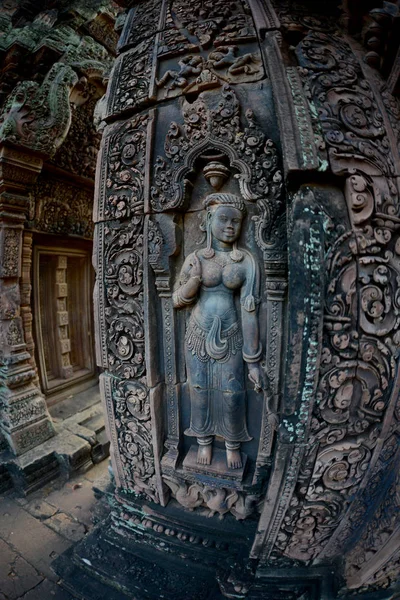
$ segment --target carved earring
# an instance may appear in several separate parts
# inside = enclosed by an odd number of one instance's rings
[[[236,240],[233,244],[233,249],[230,253],[230,255],[231,259],[235,262],[239,262],[242,261],[244,256],[242,252],[238,249],[237,243]]]
[[[207,242],[207,246],[203,253],[203,256],[208,259],[210,259],[214,257],[215,253],[212,247],[212,239],[211,224],[211,220],[212,216],[210,212],[207,215],[206,230]]]

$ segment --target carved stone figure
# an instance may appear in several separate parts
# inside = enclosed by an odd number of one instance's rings
[[[239,444],[250,440],[246,422],[244,360],[248,365],[249,377],[257,390],[261,390],[259,361],[262,353],[257,315],[257,306],[259,290],[259,273],[255,260],[249,252],[237,247],[246,208],[243,201],[233,194],[215,193],[205,199],[206,217],[207,247],[192,253],[187,257],[181,270],[179,287],[174,294],[174,307],[181,308],[195,304],[188,325],[185,338],[185,356],[191,403],[191,417],[189,430],[184,431],[186,435],[196,437],[199,445],[197,459],[198,464],[209,465],[212,460],[212,445],[214,436],[221,436],[225,442],[228,468],[237,469],[243,467]],[[238,317],[235,305],[235,293],[240,294],[241,324]]]

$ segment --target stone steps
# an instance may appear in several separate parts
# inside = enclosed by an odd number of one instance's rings
[[[18,457],[14,456],[7,449],[0,453],[0,493],[4,494],[11,491],[16,491],[22,495],[26,495],[42,487],[51,481],[60,477],[68,479],[72,473],[86,471],[109,455],[109,442],[106,436],[103,416],[98,388],[91,392],[93,404],[65,419],[55,418],[56,435],[42,444]],[[65,412],[69,412],[68,402],[79,405],[79,398],[84,392],[66,401]],[[63,411],[58,407],[58,414]]]

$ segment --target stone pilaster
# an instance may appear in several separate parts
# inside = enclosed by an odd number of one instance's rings
[[[21,311],[21,299],[23,236],[24,221],[29,210],[29,189],[34,182],[42,167],[42,159],[30,153],[12,149],[3,146],[0,150],[0,340],[0,359],[5,375],[2,387],[0,410],[0,427],[13,453],[18,455],[23,453],[54,435],[54,429],[43,398],[36,384],[37,380],[36,373],[24,334],[24,315]],[[25,285],[22,293],[26,293]]]

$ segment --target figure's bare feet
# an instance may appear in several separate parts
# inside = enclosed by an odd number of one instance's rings
[[[197,462],[199,464],[205,465],[209,465],[211,464],[212,454],[212,444],[207,444],[209,445],[198,445]]]
[[[227,462],[228,468],[233,469],[238,469],[242,468],[242,463],[241,454],[239,449],[234,450],[226,449]]]

